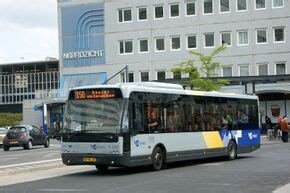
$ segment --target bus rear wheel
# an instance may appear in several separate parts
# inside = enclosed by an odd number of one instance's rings
[[[233,160],[237,158],[237,147],[235,142],[231,140],[228,145],[228,160]]]
[[[155,147],[152,154],[152,166],[153,170],[157,171],[161,170],[164,164],[164,160],[163,153],[162,149],[159,147]]]
[[[107,165],[103,166],[96,166],[96,168],[99,172],[103,173],[107,171],[108,171],[109,166],[105,166]]]

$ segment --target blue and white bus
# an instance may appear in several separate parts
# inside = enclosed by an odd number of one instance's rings
[[[221,156],[226,156],[231,160],[235,159],[239,153],[252,152],[260,147],[260,134],[258,114],[258,98],[255,96],[184,90],[181,85],[151,82],[144,82],[140,83],[124,83],[113,85],[92,86],[75,88],[70,91],[65,110],[62,134],[62,160],[65,165],[95,165],[99,171],[106,171],[109,167],[126,167],[142,165],[151,165],[154,170],[160,170],[170,162]]]

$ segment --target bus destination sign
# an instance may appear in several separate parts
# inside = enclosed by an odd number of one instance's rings
[[[78,100],[83,99],[102,99],[119,98],[120,96],[120,92],[116,92],[118,91],[114,89],[89,89],[87,90],[75,90],[74,93],[74,99]]]

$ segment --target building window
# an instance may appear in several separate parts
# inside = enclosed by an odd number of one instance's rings
[[[156,47],[155,47],[157,52],[164,51],[165,51],[165,42],[164,38],[156,38],[155,41]]]
[[[129,54],[133,53],[133,41],[131,40],[126,40],[124,41],[120,41],[119,44],[119,53],[122,54]]]
[[[228,44],[226,45],[231,46],[232,45],[231,40],[231,32],[222,32],[221,35],[221,44]]]
[[[141,7],[139,8],[138,9],[138,20],[140,21],[147,20],[147,8],[145,7]]]
[[[256,1],[256,2],[255,6],[256,4],[256,9],[265,9],[266,7],[266,5],[265,0],[254,0]]]
[[[213,0],[203,0],[204,15],[205,14],[212,14],[213,12]]]
[[[204,34],[205,42],[205,47],[214,47],[214,33],[206,33],[208,34]]]
[[[239,66],[240,70],[240,76],[249,76],[249,66],[248,65],[246,66]]]
[[[166,75],[165,71],[158,71],[157,74],[157,80],[165,80],[166,79]]]
[[[286,74],[286,64],[284,63],[276,63],[276,75],[281,75]]]
[[[279,8],[284,7],[284,0],[273,0],[273,8]]]
[[[262,44],[267,43],[267,30],[265,29],[257,29],[256,32],[256,43],[258,44]]]
[[[171,37],[171,50],[180,50],[181,47],[180,42],[180,37]]]
[[[258,67],[258,75],[260,76],[264,76],[268,75],[268,64],[259,64]]]
[[[230,0],[220,0],[220,11],[221,13],[230,12]]]
[[[196,35],[188,35],[187,38],[187,49],[193,49],[197,48],[197,39]]]
[[[119,12],[119,22],[127,22],[132,21],[132,18],[131,9],[120,9]]]
[[[195,11],[196,0],[193,0],[187,3],[186,4],[186,16],[192,16],[196,14]]]
[[[275,43],[282,42],[286,41],[285,40],[284,27],[276,27],[278,28],[274,28],[274,39]]]
[[[181,79],[181,73],[175,72],[173,72],[173,78],[176,79]]]
[[[179,4],[171,4],[170,7],[170,17],[179,17]]]
[[[224,77],[231,77],[232,75],[232,67],[228,66],[226,66],[222,68],[223,76]]]
[[[142,39],[140,40],[139,41],[139,52],[141,53],[148,52],[149,51],[148,46],[148,40],[146,39]]]
[[[240,11],[246,11],[247,9],[247,0],[237,0],[237,10]]]
[[[155,11],[154,15],[155,19],[162,19],[164,16],[163,5],[162,5],[155,6],[155,10],[154,8]]]
[[[133,72],[129,72],[128,75],[128,82],[134,82],[134,73]],[[121,82],[126,82],[126,78],[125,73],[121,73]]]
[[[238,45],[248,45],[249,43],[248,31],[238,31]]]
[[[141,78],[141,82],[148,81],[149,81],[149,72],[141,72],[140,74]]]

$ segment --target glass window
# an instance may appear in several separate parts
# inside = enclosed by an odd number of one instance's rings
[[[125,22],[132,21],[132,18],[131,9],[120,9],[119,12],[119,22]]]
[[[179,17],[179,4],[173,4],[171,5],[170,6],[170,17]]]
[[[230,0],[220,0],[220,12],[229,12],[230,10],[229,11],[230,5]]]
[[[204,0],[203,2],[204,14],[209,14],[213,13],[213,1],[211,0]]]
[[[166,79],[166,75],[165,71],[158,71],[157,74],[157,80],[165,80]]]
[[[286,74],[286,67],[285,63],[277,63],[276,66],[276,73],[277,75],[281,75]]]
[[[265,9],[266,7],[265,0],[256,0],[256,9]]]
[[[248,36],[248,31],[239,31],[238,34],[238,45],[248,45],[249,41]]]
[[[209,33],[204,35],[205,39],[205,47],[214,47],[214,33]]]
[[[223,77],[231,77],[232,75],[232,67],[224,67],[222,68],[223,72]]]
[[[165,43],[164,38],[156,38],[156,51],[164,51],[165,49]]]
[[[174,72],[173,74],[173,78],[176,79],[181,79],[181,73]]]
[[[130,40],[126,41],[120,41],[119,44],[120,50],[120,54],[126,54],[133,53],[133,42]]]
[[[197,40],[196,35],[191,35],[187,36],[187,47],[188,49],[192,49],[197,48]]]
[[[237,0],[237,10],[239,11],[243,11],[247,10],[247,0]]]
[[[163,5],[158,5],[160,6],[155,6],[155,19],[160,19],[164,17],[163,14],[164,14],[163,11]]]
[[[259,76],[263,76],[268,75],[268,65],[266,64],[259,64],[258,67],[258,74]]]
[[[275,42],[284,42],[285,40],[284,27],[280,27],[278,28],[274,28],[274,38]]]
[[[231,44],[231,32],[222,32],[221,35],[221,44],[227,44],[229,47]]]
[[[148,52],[148,40],[146,39],[142,39],[144,40],[139,40],[139,52]]]
[[[128,82],[134,82],[134,73],[130,72],[129,74],[128,72]],[[121,73],[121,82],[126,82],[126,78],[125,73]]]
[[[181,46],[180,45],[180,37],[171,37],[171,49],[174,50],[180,50]]]
[[[193,1],[186,3],[186,15],[189,16],[195,15],[195,4],[196,0],[193,0]]]
[[[249,76],[249,66],[240,66],[240,76]]]
[[[138,8],[138,19],[139,21],[143,20],[147,20],[147,8],[145,7],[141,7],[143,8]]]
[[[259,29],[256,31],[257,37],[256,36],[257,40],[256,38],[258,44],[261,43],[267,43],[267,30],[265,29]]]
[[[275,8],[279,7],[283,7],[284,5],[284,0],[273,0],[273,7]]]
[[[140,73],[141,77],[141,80],[142,82],[147,81],[149,81],[149,72],[142,72]]]
[[[135,73],[131,72],[128,74],[129,78],[129,82],[134,82],[134,74]]]

